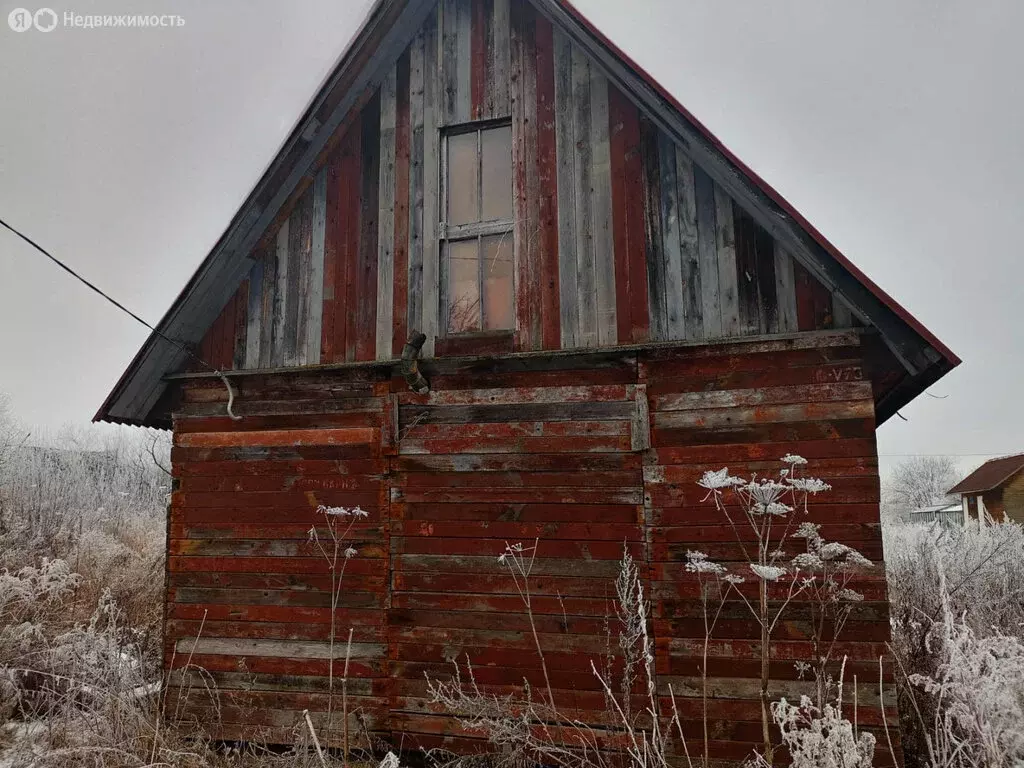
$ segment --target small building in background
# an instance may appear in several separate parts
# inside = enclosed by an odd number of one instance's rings
[[[931,505],[919,508],[910,512],[910,523],[925,523],[938,522],[942,527],[951,528],[957,528],[966,527],[966,519],[963,508],[960,502],[946,503]]]
[[[989,460],[951,489],[948,494],[961,496],[961,514],[966,525],[973,520],[976,524],[1010,522],[1024,523],[1024,453]]]

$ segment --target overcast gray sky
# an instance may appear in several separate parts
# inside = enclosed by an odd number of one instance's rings
[[[964,364],[930,389],[939,399],[921,396],[878,433],[884,463],[906,454],[956,454],[965,466],[980,463],[983,455],[1024,451],[1024,321],[1024,262],[1018,242],[1024,191],[1020,74],[1024,69],[1024,4],[1016,0],[628,0],[576,0],[579,8],[657,78],[752,168],[769,181],[856,263],[963,358]],[[16,34],[5,23],[9,12],[29,1],[0,0],[0,214],[155,324],[243,201],[370,6],[368,0],[162,0],[49,3],[58,14],[178,14],[186,25],[159,29],[66,29]],[[4,231],[0,233],[0,383],[25,421],[49,429],[90,419],[147,334]]]

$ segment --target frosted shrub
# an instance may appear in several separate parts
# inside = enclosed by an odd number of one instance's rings
[[[912,674],[909,681],[933,702],[934,716],[929,728],[928,746],[933,766],[937,768],[972,768],[976,766],[1024,766],[1024,644],[1018,638],[997,634],[981,638],[966,624],[947,615],[944,621],[936,627],[935,640],[939,646],[940,662],[934,675]]]
[[[886,549],[893,635],[892,647],[903,675],[898,678],[904,749],[909,767],[956,768],[963,766],[1015,766],[1013,760],[1024,761],[1019,745],[1024,736],[1024,715],[1019,692],[1024,691],[1024,680],[1021,676],[1021,644],[1024,639],[1024,532],[1019,525],[1007,524],[976,530],[948,530],[936,525],[900,525],[886,529]]]
[[[819,710],[808,697],[803,696],[799,706],[792,705],[784,698],[772,705],[773,718],[781,732],[783,741],[791,756],[791,768],[871,768],[875,745],[875,736],[866,732],[857,733],[852,723],[843,717],[841,710],[841,702],[827,703]]]

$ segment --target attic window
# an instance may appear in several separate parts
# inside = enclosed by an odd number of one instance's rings
[[[450,129],[444,135],[442,181],[444,221],[441,228],[442,250],[442,297],[446,335],[513,329],[514,325],[513,222],[511,142],[511,126],[507,124],[471,124]]]

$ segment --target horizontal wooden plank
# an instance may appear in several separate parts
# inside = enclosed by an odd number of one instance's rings
[[[213,589],[186,587],[173,587],[168,589],[168,600],[173,602],[206,605],[220,604],[231,605],[275,605],[330,609],[335,599],[330,590],[315,591],[309,590],[298,591],[290,589],[271,590],[222,588]],[[338,606],[344,608],[363,608],[380,607],[384,605],[384,599],[379,591],[358,592],[346,588],[338,598]]]
[[[169,571],[201,570],[211,572],[270,573],[286,574],[291,573],[317,573],[328,572],[329,566],[323,558],[245,557],[236,558],[210,557],[172,556],[168,558]],[[381,573],[386,571],[386,563],[381,560],[365,558],[352,558],[346,567],[347,572],[360,573]]]
[[[398,392],[399,404],[404,405],[438,406],[543,403],[594,402],[624,400],[628,399],[628,390],[625,384],[587,385],[544,387],[508,387],[479,389],[439,390],[434,389],[425,394],[404,391]]]
[[[863,400],[835,402],[805,402],[781,405],[767,404],[751,407],[730,407],[660,412],[653,415],[653,426],[657,429],[712,428],[754,424],[825,421],[874,418],[874,405],[871,399]]]
[[[472,438],[501,439],[513,440],[524,437],[619,437],[630,435],[630,423],[626,421],[579,421],[575,420],[540,422],[525,421],[486,423],[444,423],[424,424],[413,420],[399,431],[402,440],[454,440]]]
[[[526,437],[510,440],[506,438],[478,438],[435,440],[403,440],[400,445],[400,453],[406,454],[513,453],[535,454],[540,453],[616,453],[631,451],[629,436],[611,436],[609,437],[542,437],[536,438]]]
[[[651,398],[651,409],[657,412],[687,410],[700,410],[714,408],[727,408],[794,403],[822,403],[834,401],[872,400],[872,385],[867,381],[835,384],[818,384],[766,387],[751,389],[721,390],[701,392],[686,392],[657,395]]]
[[[811,421],[728,426],[656,429],[652,430],[652,443],[654,447],[669,446],[721,444],[754,444],[768,442],[798,442],[823,439],[844,440],[848,438],[866,439],[874,436],[874,418],[857,419]]]
[[[578,567],[581,575],[591,568],[590,560],[622,560],[624,547],[635,557],[642,557],[640,527],[636,525],[634,538],[626,541],[545,539],[544,552],[549,557],[572,558],[582,561]],[[496,560],[505,549],[505,539],[488,539],[480,540],[467,537],[447,539],[432,536],[396,537],[391,539],[391,554],[424,555],[473,555],[494,548]],[[430,522],[425,521],[419,524],[429,530]],[[442,565],[438,570],[446,570]]]
[[[381,475],[388,469],[388,462],[384,458],[366,459],[307,460],[297,459],[279,459],[267,458],[259,460],[189,461],[177,461],[172,466],[172,473],[174,477],[227,476],[237,477],[267,475],[288,476],[321,475]],[[179,449],[179,454],[185,449]]]
[[[524,403],[514,404],[434,406],[407,405],[399,408],[400,424],[468,424],[498,422],[601,421],[632,418],[633,404],[627,401],[607,402]]]
[[[225,472],[217,475],[184,476],[179,482],[178,487],[182,493],[196,493],[221,492],[244,493],[278,491],[304,491],[337,490],[360,492],[375,492],[382,486],[381,475],[344,475],[336,472],[331,474],[317,475],[276,474],[271,467],[266,467],[266,472],[258,475],[236,475]]]
[[[344,659],[348,652],[351,658],[380,658],[386,655],[386,645],[378,643],[352,643],[350,647],[345,643],[259,639],[199,637],[197,638],[180,638],[176,644],[176,650],[180,653],[196,653],[208,655],[253,656],[269,658],[324,659]]]
[[[591,472],[626,470],[639,470],[642,465],[642,457],[638,454],[571,455],[567,454],[485,454],[437,455],[418,455],[396,456],[393,461],[395,471],[412,473],[455,472],[461,473],[518,472],[534,472],[559,471],[581,473],[584,478]]]
[[[331,412],[314,412],[309,414],[245,416],[238,420],[233,420],[226,416],[219,417],[178,418],[175,422],[175,431],[180,434],[202,432],[244,432],[286,430],[298,430],[336,428],[380,428],[382,420],[382,411],[379,407],[374,410]]]
[[[172,539],[169,543],[169,554],[174,555],[183,555],[223,557],[243,557],[247,556],[268,557],[289,557],[314,556],[318,553],[308,541],[303,540],[259,539],[255,540],[239,539],[193,539]],[[375,542],[362,537],[345,538],[345,546],[355,548],[361,558],[380,558],[386,555],[385,546],[380,543],[384,536],[377,536]],[[328,536],[325,530],[321,535]]]
[[[180,619],[192,622],[219,621],[290,623],[331,624],[331,611],[316,607],[288,605],[245,605],[229,603],[186,604],[170,601],[167,606],[169,619]],[[369,628],[374,633],[381,632],[385,622],[385,613],[378,608],[369,609],[345,608],[337,611],[334,621],[347,628],[352,626],[357,634],[364,628]],[[190,635],[196,636],[198,632]]]
[[[392,477],[393,486],[405,489],[424,488],[457,488],[480,487],[509,488],[582,487],[598,488],[602,487],[639,486],[643,483],[641,473],[636,471],[599,471],[581,472],[559,471],[495,471],[486,473],[474,472],[395,472]]]
[[[190,433],[175,433],[175,444],[184,447],[227,447],[300,446],[307,445],[312,446],[358,444],[368,444],[379,442],[379,430],[368,428],[353,428],[349,429],[284,429],[280,430]]]
[[[523,488],[519,487],[507,488],[496,487],[486,488],[472,488],[432,488],[414,489],[392,488],[392,500],[410,503],[466,503],[493,501],[504,503],[611,504],[643,504],[643,491],[638,487],[614,488],[589,488],[567,487]]]

